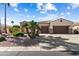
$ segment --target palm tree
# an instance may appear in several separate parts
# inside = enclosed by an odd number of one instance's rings
[[[12,25],[14,24],[14,21],[11,21]]]
[[[7,33],[7,26],[6,22],[7,16],[7,6],[11,6],[10,5],[9,3],[3,3],[4,7],[4,25],[5,33]]]

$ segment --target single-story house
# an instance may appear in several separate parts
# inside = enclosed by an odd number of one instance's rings
[[[79,23],[75,23],[71,21],[61,18],[58,19],[53,21],[42,21],[38,22],[41,29],[41,33],[52,34],[69,34],[73,33],[73,31],[75,27],[79,27]],[[25,22],[26,21],[24,21],[20,23],[20,25]]]
[[[60,34],[65,34],[72,33],[72,26],[73,22],[62,18],[52,21],[47,21],[39,22],[39,26],[41,27],[41,33],[47,33]]]

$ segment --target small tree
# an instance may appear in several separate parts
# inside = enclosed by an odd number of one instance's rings
[[[11,21],[13,27],[14,22],[15,21]]]
[[[74,34],[78,34],[78,30],[74,30]]]
[[[36,22],[32,20],[31,22],[26,23],[22,24],[22,27],[27,29],[26,30],[26,31],[28,35],[31,39],[36,38],[36,36],[39,36],[39,32],[40,28],[37,22]]]

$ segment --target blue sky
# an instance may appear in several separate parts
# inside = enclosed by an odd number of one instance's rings
[[[78,22],[79,20],[79,5],[78,4],[70,3],[10,3],[10,6],[7,6],[7,24],[10,25],[11,25],[11,21],[13,20],[15,25],[16,24],[19,24],[19,22],[24,21],[29,21],[33,20],[38,21],[53,20],[55,20],[59,18],[64,18],[71,21]],[[4,5],[2,4],[0,4],[0,18],[3,25],[4,22]]]

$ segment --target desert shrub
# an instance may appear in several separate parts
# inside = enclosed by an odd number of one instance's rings
[[[24,33],[20,32],[15,32],[14,31],[13,36],[17,37],[21,36],[24,36]]]
[[[9,28],[10,33],[14,32],[12,31],[12,27],[9,27]]]
[[[4,36],[0,36],[0,42],[3,41],[5,41],[6,40]]]
[[[16,25],[12,26],[14,27],[9,27],[9,31],[12,33],[17,32],[19,31],[20,33],[20,26]]]
[[[74,30],[74,34],[78,34],[79,32],[76,30]]]
[[[15,25],[12,27],[19,28],[21,27],[19,25]]]

